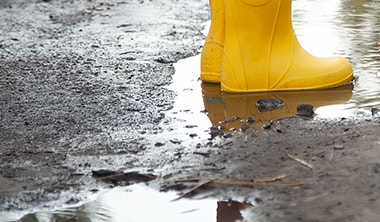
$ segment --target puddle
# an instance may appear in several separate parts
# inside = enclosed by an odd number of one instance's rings
[[[182,145],[186,146],[195,147],[199,140],[200,139],[207,139],[209,136],[210,121],[206,114],[205,107],[202,100],[202,91],[200,85],[201,83],[198,79],[200,74],[193,70],[199,70],[200,64],[199,65],[200,55],[184,59],[175,64],[176,73],[173,77],[172,83],[167,88],[176,92],[177,94],[173,108],[165,113],[166,119],[169,121],[161,124],[164,129],[164,132],[158,135],[152,136],[158,141],[163,139],[161,138],[167,138],[170,140],[178,140]]]
[[[358,79],[353,85],[327,90],[319,90],[303,92],[287,92],[244,94],[222,94],[218,85],[203,84],[198,80],[200,56],[191,57],[178,62],[175,67],[177,71],[172,85],[168,87],[178,93],[173,109],[165,113],[169,122],[163,123],[164,133],[152,136],[152,141],[158,141],[165,137],[179,140],[183,146],[194,147],[200,138],[207,140],[210,136],[210,126],[215,125],[223,126],[225,130],[239,129],[245,124],[250,124],[250,118],[254,119],[254,127],[260,127],[265,121],[295,115],[297,111],[297,105],[301,103],[313,104],[317,118],[331,118],[370,115],[370,107],[380,107],[380,79],[377,74],[379,69],[379,54],[377,44],[380,40],[380,15],[377,11],[380,6],[380,1],[350,0],[345,1],[335,0],[327,1],[321,0],[315,1],[297,0],[293,2],[295,31],[303,47],[314,55],[323,56],[335,54],[350,58],[355,74]],[[178,201],[172,202],[176,197],[175,193],[161,193],[141,185],[135,185],[125,188],[116,188],[99,196],[96,200],[79,207],[52,212],[40,212],[25,216],[22,221],[28,222],[35,221],[209,221],[224,221],[221,219],[223,203],[227,206],[233,206],[233,204],[210,199],[202,200],[192,200],[182,199]],[[272,104],[270,109],[264,109],[256,104],[260,99]],[[237,202],[239,206],[235,212],[238,217],[242,208]]]
[[[162,193],[156,191],[143,185],[132,185],[125,188],[119,187],[112,190],[99,196],[96,200],[78,207],[55,212],[42,212],[32,215],[24,217],[23,221],[33,221],[34,218],[41,222],[46,221],[108,221],[112,222],[123,221],[175,221],[175,218],[181,221],[190,221],[188,217],[201,219],[203,218],[214,219],[215,215],[204,213],[208,211],[214,212],[216,208],[216,202],[212,200],[202,200],[198,201],[184,200],[173,201],[178,197],[174,192]]]
[[[242,219],[242,215],[240,211],[251,207],[249,204],[245,204],[233,201],[218,201],[214,199],[210,199],[192,200],[183,198],[178,200],[178,195],[174,192],[167,192],[165,193],[156,191],[144,185],[135,184],[127,187],[118,187],[100,195],[93,201],[78,207],[69,208],[50,212],[48,211],[26,215],[19,222],[38,222],[65,221],[119,222],[150,221],[158,221],[173,222],[180,221],[184,222],[189,221],[216,221],[220,222],[227,221],[233,221]]]
[[[170,88],[178,93],[174,108],[165,114],[173,121],[169,123],[168,136],[178,138],[183,142],[188,145],[191,140],[189,135],[195,134],[204,139],[210,138],[210,126],[219,126],[223,131],[232,133],[241,129],[247,125],[251,125],[259,130],[267,121],[293,116],[297,114],[297,106],[300,104],[309,104],[313,105],[316,115],[321,118],[346,117],[356,115],[359,109],[367,109],[364,107],[359,107],[358,102],[353,97],[353,84],[326,90],[314,90],[298,92],[297,91],[285,92],[267,92],[238,94],[222,93],[218,84],[212,84],[202,83],[198,80],[199,74],[193,71],[195,68],[200,66],[200,55],[179,61],[176,65],[176,69],[177,73],[174,77],[174,81]],[[163,135],[160,134],[161,139]]]
[[[344,103],[320,107],[316,112],[320,117],[325,118],[345,116],[366,115],[370,115],[370,108],[380,106],[380,79],[377,74],[380,68],[380,55],[377,44],[380,40],[380,22],[377,10],[380,5],[379,1],[360,0],[358,1],[342,1],[338,0],[326,1],[315,1],[299,0],[294,2],[293,6],[294,12],[294,26],[298,37],[304,48],[315,55],[322,56],[333,54],[341,55],[350,59],[353,66],[355,76],[359,78],[355,84],[352,97]]]
[[[269,120],[293,116],[297,113],[297,105],[302,103],[311,104],[314,108],[316,118],[362,117],[371,115],[371,108],[380,107],[380,56],[378,42],[380,42],[380,17],[376,10],[380,6],[380,2],[375,2],[366,0],[343,2],[339,0],[325,1],[318,1],[298,0],[293,2],[294,29],[302,46],[313,55],[322,56],[340,55],[349,59],[353,67],[356,80],[353,85],[327,90],[319,90],[304,92],[289,92],[237,94],[220,93],[220,86],[210,84],[202,84],[199,80],[200,55],[182,60],[175,65],[176,71],[173,82],[169,88],[177,92],[177,97],[173,109],[165,114],[172,120],[167,129],[172,127],[167,136],[174,136],[187,145],[193,145],[189,136],[195,135],[201,138],[210,138],[210,125],[222,127],[226,131],[232,131],[240,129],[249,123],[249,119],[253,118],[255,128],[260,128]],[[283,103],[283,106],[273,110],[262,110],[257,103],[260,100],[276,100]],[[208,26],[203,33],[207,34]]]

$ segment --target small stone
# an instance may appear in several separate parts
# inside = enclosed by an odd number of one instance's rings
[[[262,126],[263,129],[270,129],[273,123],[272,121],[271,121],[267,123]]]
[[[240,128],[242,132],[243,130],[243,132],[246,131],[249,127],[249,125],[247,124],[242,124]]]
[[[258,108],[259,112],[268,112],[270,111],[282,109],[284,106],[284,101],[280,99],[261,99],[257,101],[256,105]]]
[[[227,133],[223,135],[223,138],[229,138],[233,137],[233,135],[229,133]]]
[[[228,119],[224,120],[224,123],[229,123],[234,122],[240,119],[240,117],[236,117],[234,116]]]
[[[248,117],[247,121],[249,121],[247,122],[251,124],[254,123],[254,118],[252,117]]]
[[[166,58],[160,57],[155,59],[154,60],[154,61],[164,64],[168,64],[176,62],[171,58]]]
[[[380,109],[378,108],[371,108],[371,113],[373,117],[378,116],[380,116]]]
[[[214,126],[210,128],[210,133],[212,138],[214,138],[218,136],[222,136],[224,134],[223,131],[218,127]]]
[[[334,145],[334,149],[337,150],[343,150],[345,147],[342,145]]]
[[[164,145],[164,143],[159,142],[155,143],[156,148],[157,147],[160,147]]]
[[[257,203],[258,204],[263,203],[263,199],[262,199],[258,197],[257,196],[254,200],[256,204]]]
[[[181,144],[181,141],[177,139],[172,139],[168,141],[172,142],[170,143],[177,144]]]
[[[314,115],[313,106],[309,104],[299,104],[297,107],[297,115],[307,117],[312,117]]]

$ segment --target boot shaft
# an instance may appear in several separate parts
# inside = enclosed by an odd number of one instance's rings
[[[296,37],[293,28],[291,16],[291,0],[225,0],[225,9],[226,27],[221,80],[223,90],[227,91],[238,92],[277,90],[292,90],[322,88],[335,86],[352,81],[352,69],[348,61],[340,57],[322,58],[318,58],[313,56],[303,49]]]
[[[240,46],[239,55],[232,56],[243,56],[244,60],[241,66],[246,70],[255,69],[251,72],[268,73],[272,62],[271,56],[284,53],[289,53],[297,40],[293,30],[291,18],[291,0],[241,0],[234,1],[232,0],[225,0],[226,4],[226,29],[225,46],[228,52],[232,52],[236,46],[236,42],[241,42]],[[252,67],[252,61],[255,61],[255,67]],[[286,57],[281,58],[285,59]]]

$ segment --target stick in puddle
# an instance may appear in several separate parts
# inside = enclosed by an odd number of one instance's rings
[[[175,180],[178,182],[197,181],[201,181],[200,184],[199,184],[192,188],[188,191],[184,193],[181,196],[171,201],[175,201],[187,196],[191,193],[203,186],[210,183],[225,185],[238,186],[252,187],[257,186],[272,186],[276,187],[295,186],[299,186],[304,184],[304,180],[303,179],[291,181],[283,181],[285,182],[278,181],[286,177],[284,174],[271,178],[254,180],[252,181],[237,180],[231,179],[217,179],[201,178],[197,177],[189,178],[181,180]]]

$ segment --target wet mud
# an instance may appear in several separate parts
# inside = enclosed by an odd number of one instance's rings
[[[55,206],[48,202],[69,203],[79,201],[72,194],[98,182],[90,179],[92,169],[104,168],[117,171],[121,167],[128,169],[134,168],[139,154],[149,146],[146,141],[147,134],[157,133],[162,130],[156,125],[164,118],[162,112],[171,109],[175,93],[161,86],[169,84],[175,71],[172,64],[182,58],[194,55],[200,50],[202,37],[200,33],[203,27],[199,24],[208,19],[207,3],[194,1],[190,9],[186,2],[168,1],[159,2],[155,1],[37,1],[1,1],[0,24],[2,32],[0,42],[0,75],[1,142],[0,173],[1,181],[0,212],[12,210],[32,210],[44,206]]]
[[[179,93],[168,87],[176,71],[174,64],[181,59],[199,54],[202,46],[204,24],[209,18],[207,1],[144,1],[44,0],[23,1],[0,1],[0,121],[0,221],[12,221],[23,217],[22,221],[36,221],[32,213],[72,207],[87,201],[94,194],[119,186],[142,183],[157,191],[182,193],[181,199],[212,198],[217,201],[218,216],[214,220],[223,221],[227,206],[237,208],[228,216],[248,221],[379,221],[380,146],[377,89],[378,80],[364,81],[360,76],[372,56],[359,60],[357,55],[361,45],[353,46],[351,57],[359,76],[359,81],[351,85],[329,90],[248,94],[222,94],[218,85],[200,83],[194,76],[191,80],[200,88],[192,88],[191,84],[180,89],[185,93],[198,93],[203,103],[201,108],[187,100],[178,110],[173,106]],[[365,104],[357,115],[327,119],[318,117],[318,108],[339,104],[349,104],[354,99]],[[371,8],[370,1],[350,2],[353,8]],[[189,113],[198,117],[193,120],[184,120]],[[195,76],[200,67],[192,67]],[[373,91],[368,92],[368,87],[374,87]],[[349,30],[360,30],[359,26]]]

